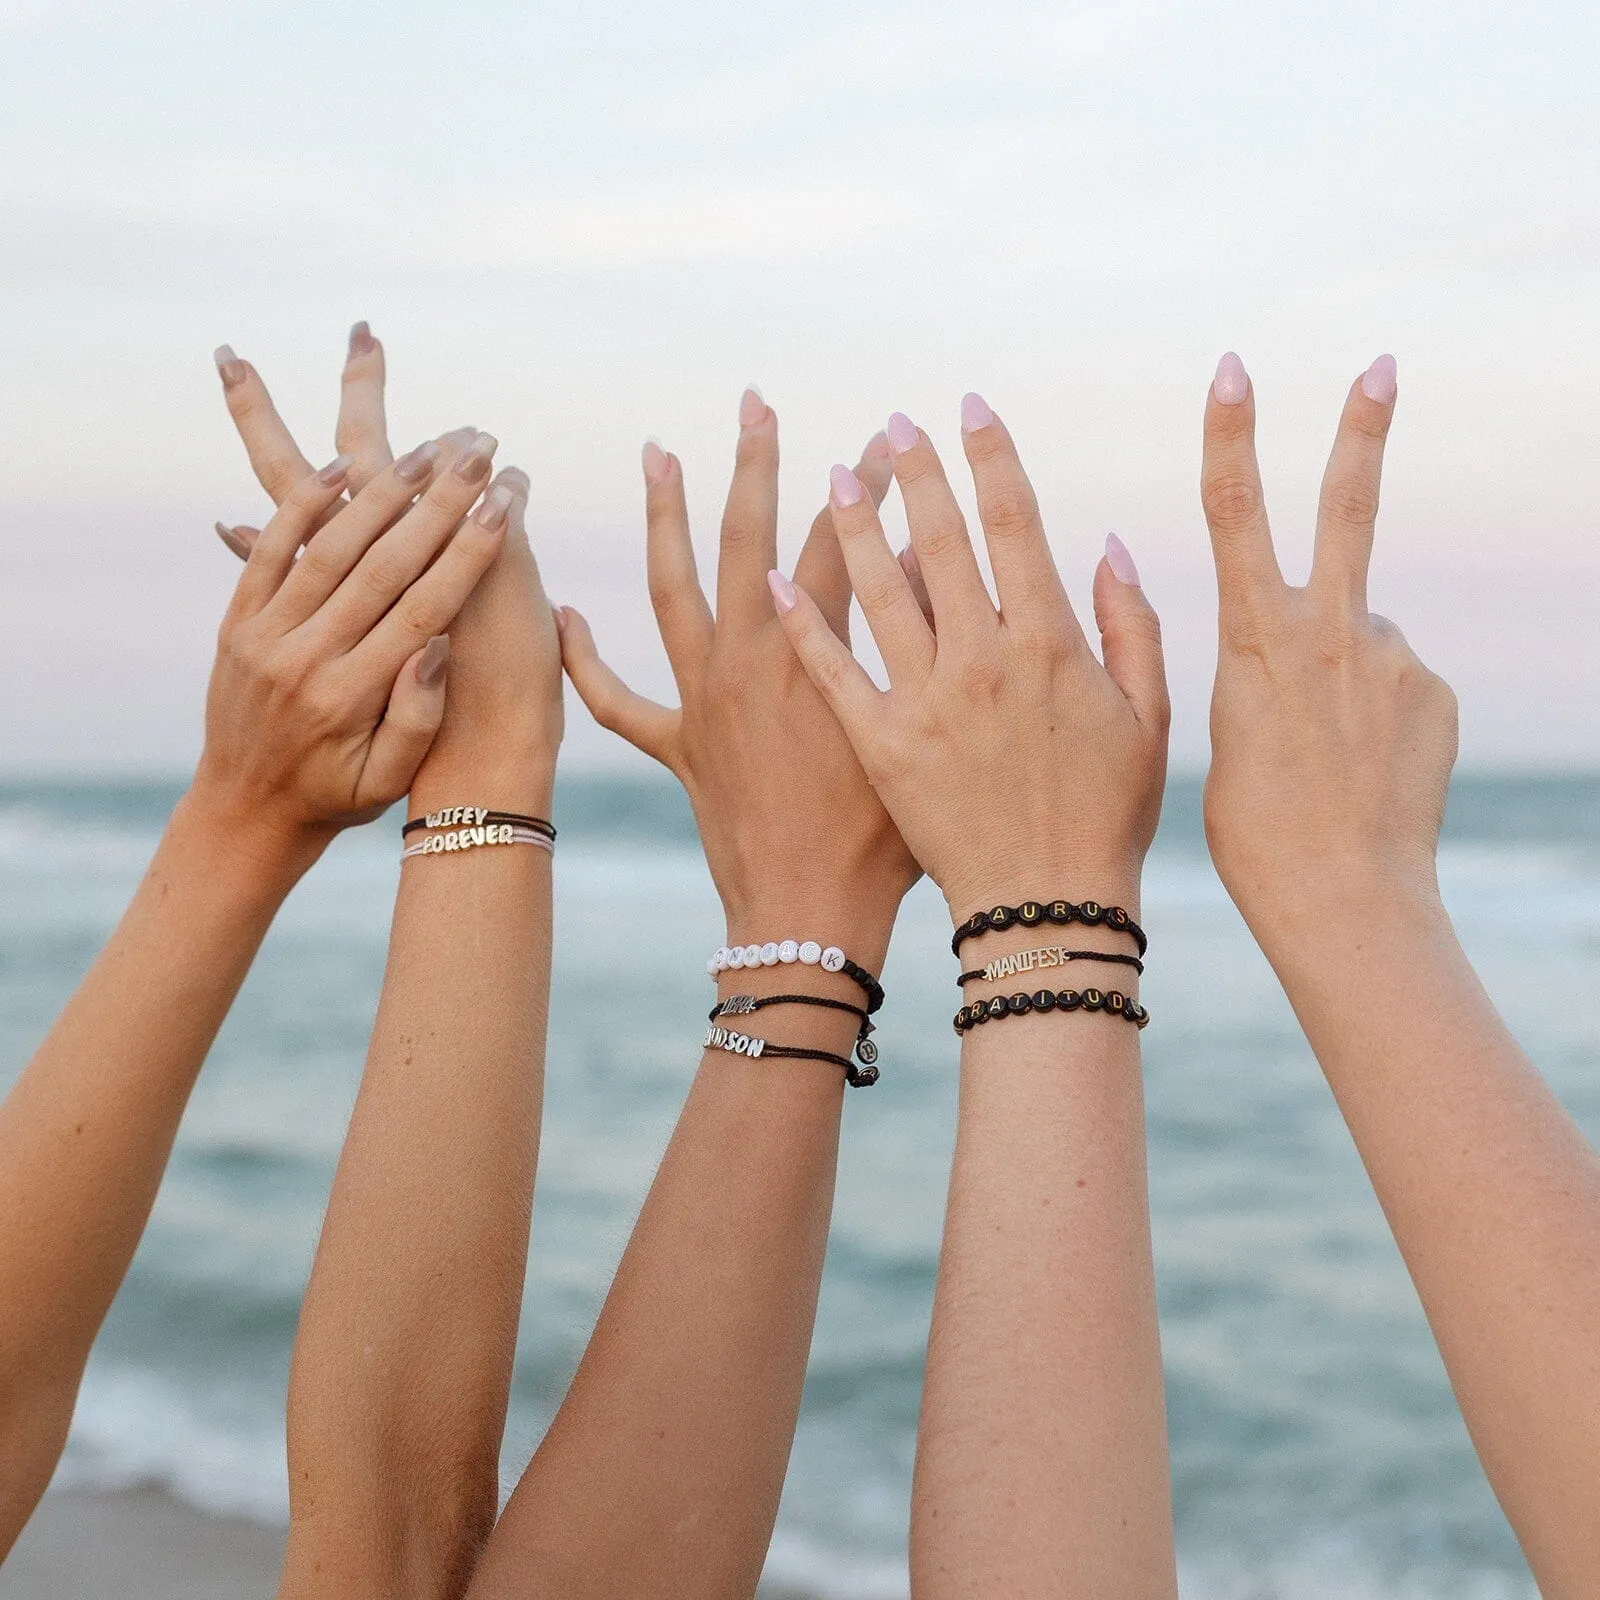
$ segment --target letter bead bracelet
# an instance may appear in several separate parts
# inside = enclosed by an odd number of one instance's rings
[[[952,952],[958,956],[964,941],[988,932],[1003,931],[1015,925],[1031,928],[1046,922],[1059,926],[1075,923],[1091,926],[1103,926],[1128,934],[1134,939],[1140,958],[1147,953],[1147,940],[1143,931],[1123,907],[1103,906],[1094,901],[1075,903],[1058,899],[1048,901],[1029,900],[1015,907],[999,906],[975,914],[956,928],[951,941]]]
[[[402,828],[402,861],[418,856],[453,853],[484,847],[518,844],[526,844],[553,853],[556,829],[543,819],[467,806],[457,806],[442,809],[408,822]],[[406,837],[419,830],[425,830],[426,836],[411,845],[403,844]]]
[[[953,1024],[958,1036],[981,1024],[1035,1011],[1046,1012],[1053,1010],[1103,1012],[1120,1017],[1142,1029],[1148,1024],[1149,1014],[1138,1002],[1115,990],[1102,991],[1093,987],[1080,991],[1066,990],[1058,992],[1043,989],[1033,994],[1019,993],[1008,996],[998,996],[963,1007],[954,1015]]]
[[[884,992],[876,977],[852,960],[837,946],[824,947],[814,940],[800,941],[788,940],[720,948],[706,961],[707,974],[715,978],[728,970],[796,964],[818,966],[824,971],[841,974],[859,985],[868,995],[867,1011],[874,1014],[883,1004]]]

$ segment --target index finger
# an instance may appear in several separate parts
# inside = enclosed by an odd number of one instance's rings
[[[1239,357],[1231,351],[1222,357],[1207,399],[1201,481],[1201,498],[1212,541],[1218,579],[1219,599],[1224,621],[1244,609],[1281,596],[1286,587],[1275,555],[1255,450],[1255,411],[1253,387]]]
[[[315,469],[302,453],[277,412],[264,383],[252,365],[238,358],[231,346],[223,345],[214,354],[228,409],[247,452],[254,475],[276,505],[282,505],[298,481],[313,474]]]
[[[740,431],[735,467],[723,516],[718,562],[716,619],[719,627],[726,621],[749,627],[764,622],[771,613],[765,574],[776,566],[779,456],[777,418],[756,390],[748,389],[740,400]]]
[[[1381,355],[1350,388],[1321,486],[1310,587],[1336,605],[1345,605],[1361,615],[1367,612],[1367,584],[1377,513],[1386,440],[1393,414],[1397,388],[1394,358]]]
[[[386,360],[382,344],[372,335],[368,322],[357,322],[350,330],[347,359],[341,377],[341,399],[336,425],[336,447],[340,453],[351,455],[355,463],[351,472],[352,488],[358,491],[390,465],[394,457],[388,441],[385,407]]]

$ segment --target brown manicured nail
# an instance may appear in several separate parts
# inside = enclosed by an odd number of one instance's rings
[[[440,683],[444,678],[450,653],[450,640],[447,634],[432,637],[425,648],[416,670],[417,681],[422,687],[431,688]]]
[[[225,344],[218,347],[214,353],[214,358],[224,389],[230,389],[243,382],[247,374],[247,367],[238,357],[230,345]]]
[[[430,441],[416,447],[394,463],[394,474],[404,482],[417,482],[427,477],[442,454],[441,447],[437,443]]]
[[[317,473],[317,480],[323,485],[332,486],[341,482],[347,475],[354,462],[354,456],[347,454],[341,454],[335,458],[326,466]]]
[[[484,529],[491,532],[503,529],[507,522],[510,507],[515,497],[515,491],[505,484],[497,484],[488,493],[475,514],[474,520]]]
[[[238,530],[219,521],[215,525],[215,531],[223,543],[240,559],[248,561],[253,547],[253,541],[247,541]]]
[[[364,321],[355,322],[350,331],[348,345],[348,357],[353,358],[367,354],[376,348],[376,341],[371,332],[368,322]]]
[[[487,476],[494,455],[498,447],[498,441],[488,433],[478,432],[467,450],[455,463],[454,471],[457,476],[469,482]]]
[[[654,438],[646,441],[642,449],[642,465],[646,484],[652,487],[658,486],[664,482],[670,470],[670,459]]]

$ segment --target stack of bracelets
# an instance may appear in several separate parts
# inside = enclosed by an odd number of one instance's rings
[[[1024,902],[1016,907],[1000,906],[978,913],[955,929],[951,950],[959,958],[963,944],[970,939],[1018,926],[1030,929],[1045,924],[1059,927],[1074,923],[1105,927],[1132,937],[1138,955],[1087,949],[1068,949],[1054,944],[996,958],[984,967],[962,972],[957,981],[961,986],[980,980],[997,981],[1017,975],[1052,969],[1079,961],[1125,966],[1141,974],[1148,942],[1143,931],[1121,907],[1104,907],[1092,901],[1077,904],[1063,900]],[[1150,1015],[1138,1002],[1118,990],[1076,989],[1024,991],[963,1005],[952,1021],[958,1035],[988,1022],[1035,1011],[1099,1011],[1123,1018],[1142,1030]]]
[[[878,1081],[877,1047],[869,1038],[875,1027],[870,1018],[884,1002],[884,991],[875,976],[848,958],[840,948],[790,940],[721,948],[707,961],[707,973],[715,978],[730,970],[800,964],[843,976],[861,987],[866,1001],[863,1007],[821,996],[800,994],[734,995],[711,1009],[704,1047],[754,1058],[776,1058],[824,1061],[842,1067],[849,1087],[870,1086]],[[772,1044],[764,1038],[734,1031],[720,1025],[723,1018],[749,1015],[771,1006],[804,1005],[849,1013],[859,1020],[854,1053],[860,1065],[844,1056],[819,1049]]]
[[[416,856],[457,852],[491,846],[527,844],[553,853],[556,829],[545,819],[473,806],[453,806],[434,811],[405,823],[402,829],[402,861]],[[406,844],[405,839],[419,832],[426,836],[414,843]]]

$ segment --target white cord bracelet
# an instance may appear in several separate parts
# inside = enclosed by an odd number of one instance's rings
[[[553,854],[554,842],[548,836],[535,830],[510,824],[492,824],[442,832],[431,832],[423,840],[403,848],[400,859],[404,861],[415,856],[459,852],[487,846],[526,844],[541,848]]]

